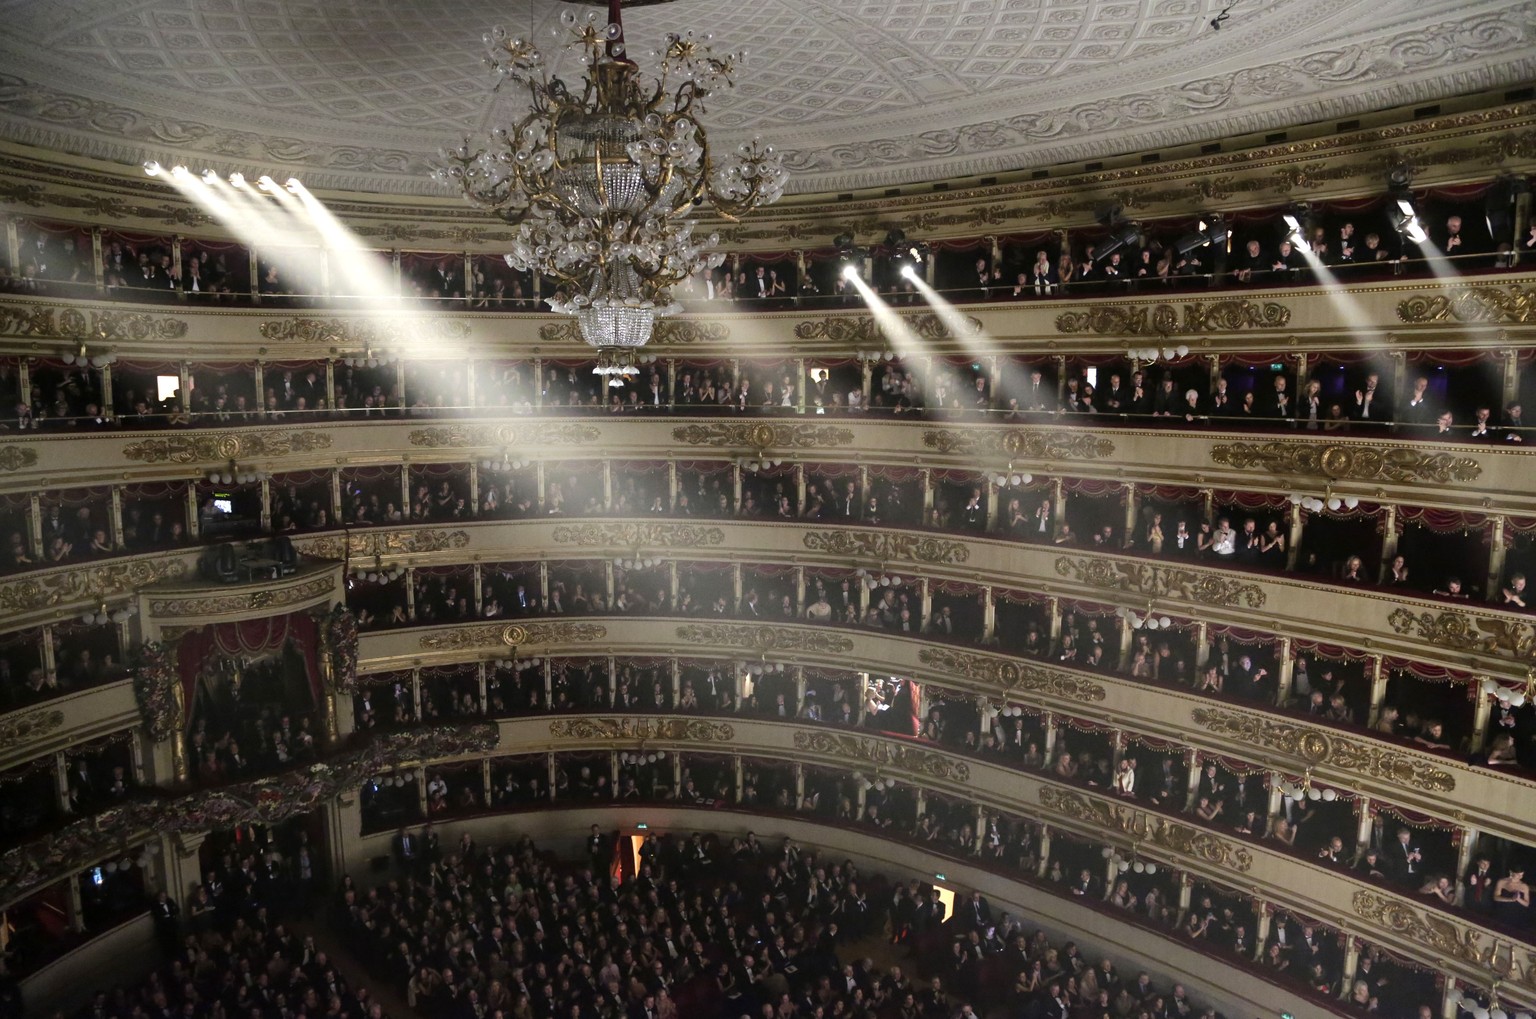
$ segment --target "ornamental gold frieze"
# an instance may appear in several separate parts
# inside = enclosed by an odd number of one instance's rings
[[[1273,750],[1302,760],[1309,766],[1319,766],[1429,791],[1448,792],[1456,789],[1456,780],[1452,774],[1415,755],[1317,729],[1220,709],[1200,707],[1192,711],[1191,720],[1204,733],[1243,743],[1249,746]]]
[[[735,734],[734,729],[730,724],[703,719],[594,718],[557,719],[550,723],[549,732],[552,738],[590,741],[621,742],[641,742],[653,740],[696,743],[720,743],[733,741]]]
[[[1482,932],[1459,924],[1443,915],[1372,890],[1360,889],[1352,897],[1351,906],[1356,917],[1393,932],[1428,949],[1436,956],[1481,965],[1491,960],[1492,948],[1484,948]]]
[[[9,336],[65,339],[91,342],[179,340],[187,336],[188,324],[185,320],[145,313],[111,310],[88,310],[44,306],[0,305],[0,335]]]
[[[1041,785],[1038,797],[1043,809],[1065,819],[1087,825],[1097,830],[1127,835],[1140,842],[1153,844],[1180,856],[1192,858],[1243,873],[1251,870],[1253,862],[1252,852],[1241,844],[1196,827],[1128,807],[1122,804],[1049,785]]]
[[[1259,585],[1210,573],[1150,563],[1128,562],[1062,556],[1055,561],[1055,571],[1059,576],[1068,577],[1097,588],[1136,593],[1159,599],[1175,597],[1205,605],[1232,607],[1244,604],[1250,608],[1262,607],[1268,597]]]
[[[56,709],[39,709],[20,713],[0,719],[0,746],[13,747],[36,740],[62,727],[64,720],[63,712]]]
[[[1396,633],[1423,640],[1432,645],[1456,651],[1476,652],[1505,655],[1524,660],[1536,659],[1536,625],[1517,620],[1473,615],[1467,612],[1453,610],[1416,612],[1405,607],[1398,607],[1388,617],[1388,623]]]
[[[907,773],[955,783],[968,783],[970,778],[969,766],[944,754],[900,743],[895,740],[816,730],[797,730],[794,735],[794,744],[797,750],[835,757],[849,761],[869,763],[877,767],[890,767]]]
[[[1105,701],[1106,691],[1102,685],[1067,673],[1023,662],[944,647],[923,646],[918,652],[919,661],[947,676],[958,676],[1013,691],[1089,703]]]
[[[709,445],[758,449],[816,449],[846,446],[854,441],[855,435],[852,429],[840,426],[812,424],[777,424],[761,422],[757,423],[722,423],[694,424],[673,428],[673,440],[694,445]]]
[[[328,573],[308,579],[301,583],[282,587],[266,588],[238,593],[172,597],[151,599],[149,606],[150,615],[160,617],[206,616],[236,614],[271,609],[277,609],[328,596],[337,590],[333,578]]]
[[[803,537],[803,543],[808,550],[844,557],[878,560],[884,562],[905,561],[934,564],[961,564],[969,558],[970,550],[964,542],[907,534],[840,530],[834,531],[807,532]]]
[[[0,854],[0,903],[6,903],[108,857],[123,853],[158,835],[189,835],[250,825],[272,825],[326,804],[340,793],[356,791],[369,777],[411,763],[486,754],[496,748],[501,734],[495,724],[478,723],[467,725],[426,727],[378,735],[364,746],[282,774],[167,799],[147,799],[77,820],[50,834]]]
[[[1473,481],[1481,475],[1482,467],[1471,457],[1407,447],[1374,447],[1293,441],[1219,443],[1211,448],[1211,459],[1216,463],[1240,469],[1257,468],[1273,473],[1308,476],[1350,481],[1411,483],[1418,482],[1450,483],[1454,481]]]
[[[0,582],[0,611],[20,613],[101,601],[132,593],[150,584],[182,578],[189,572],[189,563],[182,557],[165,558],[118,563],[84,565],[41,576]]]
[[[1471,324],[1536,324],[1536,287],[1512,284],[1504,287],[1492,286],[1457,287],[1452,293],[1415,296],[1397,304],[1397,316],[1406,324],[1430,324],[1448,321]]]
[[[518,648],[541,645],[556,645],[595,642],[607,636],[607,628],[601,624],[561,621],[533,621],[525,623],[481,625],[436,632],[421,637],[419,644],[422,649],[437,651],[452,651],[497,648]]]
[[[830,316],[798,323],[794,331],[796,338],[803,340],[826,340],[837,343],[883,343],[888,337],[885,327],[869,314],[850,314],[839,316]],[[957,336],[943,318],[933,313],[899,315],[903,328],[921,340],[933,341],[951,339],[968,339],[982,334],[981,321],[971,316],[963,316],[966,328],[963,335]],[[891,339],[906,339],[903,335]]]
[[[550,422],[519,425],[458,425],[413,429],[408,436],[409,445],[426,448],[508,447],[567,446],[593,444],[601,438],[601,430],[594,425],[565,422]]]
[[[423,529],[390,531],[370,531],[342,536],[328,536],[313,538],[298,538],[293,541],[297,551],[314,558],[340,560],[348,558],[433,553],[463,549],[470,544],[469,532]]]
[[[123,446],[123,455],[129,460],[153,464],[164,463],[184,464],[201,463],[217,463],[250,458],[274,458],[331,448],[333,438],[327,433],[316,431],[296,431],[283,433],[244,432],[240,434],[177,436],[140,440]]]
[[[662,523],[601,523],[557,525],[552,532],[552,540],[557,544],[573,544],[581,547],[634,549],[643,547],[666,548],[697,548],[716,547],[723,544],[725,539],[724,531],[718,527],[686,523]]]
[[[298,317],[273,319],[260,323],[259,332],[264,340],[309,345],[333,345],[355,347],[414,344],[426,340],[462,340],[470,336],[470,327],[466,321],[433,316],[407,316],[379,314],[355,319],[322,319]]]
[[[32,448],[12,445],[0,446],[0,470],[11,472],[27,467],[35,466],[38,461],[38,455],[36,450]]]
[[[1124,335],[1129,336],[1151,335],[1168,336],[1232,332],[1247,329],[1281,329],[1291,321],[1291,310],[1283,304],[1270,301],[1260,302],[1232,298],[1209,301],[1133,306],[1108,305],[1061,313],[1055,321],[1057,331],[1064,334]]]
[[[937,429],[924,431],[923,438],[925,447],[942,454],[984,455],[1005,455],[1013,459],[1048,461],[1095,460],[1112,456],[1116,448],[1112,440],[1089,434],[1041,430],[1031,431],[1016,429],[1001,430],[985,428],[965,430]]]
[[[713,624],[687,624],[676,627],[677,638],[688,643],[737,648],[763,653],[793,651],[833,653],[848,653],[854,649],[854,640],[840,634],[808,629],[766,625],[717,623]]]

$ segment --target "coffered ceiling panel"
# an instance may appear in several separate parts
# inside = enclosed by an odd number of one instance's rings
[[[717,47],[750,51],[736,89],[713,100],[706,122],[729,142],[759,133],[786,152],[795,190],[813,192],[1000,171],[1267,129],[1527,80],[1536,75],[1536,2],[1498,0],[1240,0],[1220,31],[1209,26],[1222,0],[673,0],[636,6],[624,15],[631,52],[644,55],[670,30],[713,31]],[[494,23],[543,41],[563,5],[539,0],[0,0],[0,129],[11,139],[128,163],[153,158],[231,169],[297,172],[313,187],[431,195],[430,154],[511,114],[518,97],[488,93],[480,37]]]

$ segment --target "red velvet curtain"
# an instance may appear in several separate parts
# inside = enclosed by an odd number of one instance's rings
[[[307,613],[297,612],[282,616],[210,625],[183,635],[177,646],[179,671],[186,705],[194,704],[197,678],[205,662],[215,654],[227,656],[268,654],[280,651],[291,641],[302,654],[311,691],[318,704],[320,696],[320,674],[318,664],[318,636],[316,622]],[[183,723],[190,727],[192,714],[189,710]]]

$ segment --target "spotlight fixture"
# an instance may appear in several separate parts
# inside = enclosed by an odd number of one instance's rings
[[[1396,208],[1390,211],[1389,216],[1395,230],[1415,243],[1421,243],[1427,240],[1428,236],[1418,218],[1413,204],[1410,198],[1400,197],[1396,199]]]
[[[905,278],[915,280],[919,277],[914,265],[907,264],[902,266],[899,274]]]
[[[156,160],[148,160],[143,163],[142,167],[145,173],[151,177],[156,177],[161,175],[163,171],[163,167]]]
[[[1139,245],[1142,239],[1141,231],[1137,224],[1130,222],[1118,223],[1111,227],[1111,232],[1107,240],[1101,244],[1095,246],[1094,261],[1099,262],[1104,260],[1110,255],[1121,248],[1132,245]]]
[[[1174,247],[1178,255],[1186,255],[1198,248],[1215,245],[1219,246],[1224,245],[1228,237],[1229,231],[1223,219],[1219,216],[1214,216],[1210,222],[1203,220],[1199,221],[1197,229],[1179,238]]]
[[[180,178],[190,176],[190,171],[184,164],[178,164],[171,169],[172,176]]]
[[[841,275],[846,279],[851,280],[855,278],[859,275],[857,267],[854,263],[850,262],[844,265]]]
[[[248,186],[245,176],[241,173],[237,172],[231,174],[228,180],[229,184],[234,188],[239,189],[244,189]]]
[[[1305,214],[1304,208],[1281,215],[1287,231],[1285,238],[1299,251],[1306,252],[1311,252],[1310,245],[1306,237],[1305,229],[1297,213]]]

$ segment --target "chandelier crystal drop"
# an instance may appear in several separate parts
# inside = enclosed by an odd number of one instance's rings
[[[646,344],[657,318],[680,313],[670,288],[693,273],[722,264],[718,234],[696,237],[688,215],[706,203],[731,222],[781,197],[787,177],[780,155],[757,139],[725,152],[714,151],[698,118],[712,92],[730,87],[745,52],[715,57],[709,35],[669,34],[651,59],[660,63],[656,75],[644,75],[626,53],[619,0],[610,0],[606,25],[595,10],[582,19],[567,9],[551,32],[556,43],[574,52],[584,75],[578,88],[552,75],[539,49],[499,27],[486,35],[487,65],[498,80],[528,89],[529,111],[514,125],[494,129],[484,148],[466,142],[455,151],[444,151],[433,178],[460,191],[466,200],[517,227],[506,260],[511,267],[557,280],[565,294],[547,302],[554,312],[575,318],[584,341],[609,353]]]

